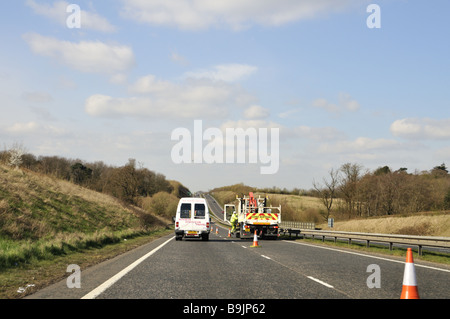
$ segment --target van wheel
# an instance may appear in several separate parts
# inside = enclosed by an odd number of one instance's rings
[[[206,235],[202,235],[202,241],[208,241],[209,240],[209,236],[207,233]]]
[[[175,237],[176,241],[178,241],[182,240],[183,236],[176,235]]]

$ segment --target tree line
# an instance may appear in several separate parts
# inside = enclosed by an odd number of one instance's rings
[[[188,189],[181,185],[177,185],[176,190],[164,175],[145,168],[134,159],[129,159],[125,165],[119,167],[105,164],[102,160],[90,163],[77,159],[70,159],[58,156],[36,156],[32,154],[21,151],[19,146],[10,150],[0,152],[0,162],[13,166],[44,174],[72,182],[95,191],[105,193],[113,196],[129,204],[140,205],[142,198],[149,197],[160,192],[164,192],[171,193],[175,191],[177,192],[176,196],[188,196],[190,193]]]
[[[450,176],[444,163],[428,171],[408,173],[406,168],[394,170],[387,166],[380,167],[372,171],[365,169],[361,164],[347,163],[336,169],[331,169],[328,176],[320,184],[313,180],[314,195],[322,199],[325,209],[322,214],[325,220],[332,215],[350,218],[415,213],[425,211],[450,210]]]

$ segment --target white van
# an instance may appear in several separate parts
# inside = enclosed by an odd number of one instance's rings
[[[181,198],[178,204],[175,220],[175,232],[176,240],[182,240],[183,237],[188,238],[202,238],[202,240],[208,240],[210,231],[210,219],[208,206],[205,199],[201,198],[189,198]]]

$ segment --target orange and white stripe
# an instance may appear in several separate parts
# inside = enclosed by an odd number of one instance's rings
[[[278,215],[273,213],[247,213],[246,218],[249,220],[258,220],[262,219],[267,220],[276,220],[278,219]]]
[[[419,299],[419,295],[418,290],[413,256],[411,248],[407,248],[407,253],[404,273],[403,282],[403,286],[401,295],[401,299]]]

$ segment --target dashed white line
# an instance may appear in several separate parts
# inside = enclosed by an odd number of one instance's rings
[[[271,260],[271,258],[267,256],[263,255],[260,255],[263,257],[267,259]]]
[[[326,247],[312,244],[302,243],[283,240],[283,242],[300,245],[309,246],[311,247],[323,249],[330,250],[343,253],[351,254],[366,257],[371,258],[388,261],[398,263],[404,264],[406,262],[398,260],[397,260],[381,257],[366,254],[350,251],[346,251],[330,247]],[[418,267],[426,268],[445,272],[450,272],[450,270],[448,269],[439,268],[430,266],[423,265],[415,263],[415,266]]]
[[[306,277],[321,284],[329,288],[334,288],[333,286],[329,284],[318,279],[311,276],[308,276]]]

